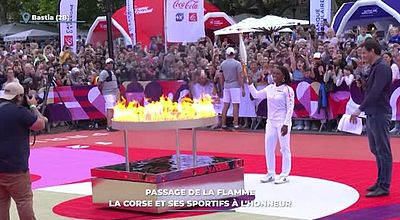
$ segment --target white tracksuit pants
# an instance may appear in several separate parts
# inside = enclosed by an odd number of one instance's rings
[[[278,139],[280,144],[280,149],[282,156],[282,171],[281,175],[289,176],[291,169],[291,162],[290,141],[291,125],[288,126],[288,133],[284,136],[281,135],[281,129],[283,125],[283,122],[272,122],[268,121],[266,126],[265,143],[265,147],[267,167],[268,174],[276,175],[275,166],[276,168],[275,160],[275,151]]]

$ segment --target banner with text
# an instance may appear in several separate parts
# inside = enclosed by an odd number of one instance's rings
[[[289,85],[295,90],[295,106],[293,118],[310,118],[318,120],[323,119],[335,119],[344,114],[352,114],[358,107],[361,103],[364,97],[362,90],[354,83],[349,87],[344,83],[326,96],[327,104],[325,107],[321,105],[320,88],[321,84],[317,82],[310,83],[306,82],[300,82]],[[62,87],[51,88],[49,95],[47,111],[46,116],[48,116],[50,121],[62,121],[79,120],[98,119],[105,118],[105,102],[97,87],[91,86],[66,86]],[[128,101],[135,100],[143,104],[145,99],[152,101],[157,101],[162,96],[169,97],[175,101],[179,102],[182,98],[190,96],[190,91],[187,85],[182,81],[155,81],[147,82],[125,82],[122,91]],[[264,117],[267,115],[266,100],[252,100],[249,92],[246,86],[246,96],[241,98],[241,102],[239,113],[240,117],[255,117],[256,115]],[[392,85],[390,91],[390,104],[392,108],[392,121],[400,121],[400,80],[396,80]],[[216,112],[221,113],[222,109],[221,98],[217,98],[214,103]],[[265,86],[258,86],[257,89],[262,90]],[[227,115],[231,115],[231,110],[229,110]]]
[[[77,51],[77,16],[78,0],[60,0],[59,9],[59,14],[64,16],[68,16],[69,20],[68,22],[62,22],[59,24],[60,30],[60,45],[62,50],[64,48],[64,46],[68,46],[75,54]]]
[[[331,21],[331,0],[310,0],[310,23],[315,25],[318,32],[327,31],[323,29],[325,28],[324,27],[329,25]],[[325,25],[325,20],[329,24]]]
[[[132,42],[132,45],[136,45],[136,29],[134,7],[133,0],[126,0],[126,14],[128,26],[128,30],[130,38]]]
[[[168,42],[197,42],[201,38],[205,36],[204,19],[204,0],[166,0],[166,34]]]

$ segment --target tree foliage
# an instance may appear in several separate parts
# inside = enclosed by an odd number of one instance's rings
[[[308,5],[308,0],[247,0],[210,0],[210,2],[214,4],[218,7],[223,11],[227,12],[229,15],[234,16],[239,14],[246,13],[261,15],[269,15],[267,14],[281,15],[286,9],[293,8],[297,8],[300,2],[304,2]],[[356,0],[331,0],[339,6],[346,2],[353,2]]]
[[[244,13],[248,13],[260,15],[265,15],[270,14],[281,15],[287,8],[295,8],[300,0],[208,0],[212,3],[225,12],[232,16]],[[43,15],[50,14],[54,15],[57,14],[58,8],[58,0],[0,0],[0,23],[9,22],[17,22],[21,20],[21,13],[28,12],[32,14],[39,14]],[[105,7],[104,0],[79,0],[78,11],[78,20],[86,21],[86,25],[90,26],[97,16],[105,15]],[[113,4],[113,11],[125,5],[125,0],[111,0]],[[335,0],[339,6],[345,2],[349,2],[353,0]]]
[[[21,19],[21,14],[25,12],[32,14],[45,15],[49,14],[54,15],[58,14],[58,8],[59,0],[0,0],[0,23],[11,22],[19,22]],[[90,26],[96,18],[96,17],[100,16],[105,15],[105,4],[104,0],[78,0],[78,20],[85,21],[85,25]],[[119,8],[125,5],[125,0],[111,0],[113,4],[114,11]]]

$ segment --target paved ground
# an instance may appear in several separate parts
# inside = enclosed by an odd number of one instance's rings
[[[338,133],[314,133],[294,132],[292,135],[292,156],[301,158],[346,159],[360,161],[375,161],[369,150],[366,136],[345,135]],[[200,130],[197,132],[198,148],[198,152],[232,153],[230,154],[264,155],[264,130],[250,131],[229,132],[219,131]],[[114,146],[123,146],[123,132],[117,132],[109,133],[103,130],[81,130],[70,132],[62,132],[62,128],[56,128],[60,130],[54,134],[45,134],[37,136],[37,142],[35,148],[54,146],[79,145]],[[165,131],[161,132],[155,131],[153,132],[129,132],[130,144],[130,148],[133,150],[137,148],[155,150],[175,150],[175,131]],[[55,219],[67,219],[56,215],[52,211],[53,206],[67,200],[83,196],[82,195],[50,192],[34,190],[34,200],[36,214],[38,219],[50,220]],[[208,215],[180,218],[184,219],[271,219],[288,219],[282,218],[236,213],[214,213]],[[182,130],[180,133],[182,151],[187,151],[191,152],[192,148],[191,135],[191,130]],[[395,162],[400,162],[400,138],[392,138],[391,140]],[[18,219],[14,208],[12,212],[12,219]]]

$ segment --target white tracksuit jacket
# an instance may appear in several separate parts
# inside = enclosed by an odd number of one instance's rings
[[[275,150],[278,139],[280,144],[282,157],[282,171],[281,175],[287,176],[290,174],[291,166],[290,139],[291,123],[294,107],[294,92],[292,88],[285,84],[278,86],[272,84],[259,91],[252,85],[248,86],[253,97],[257,99],[267,99],[268,116],[267,121],[265,139],[265,147],[267,166],[268,174],[276,175],[275,166]],[[288,125],[288,133],[284,136],[281,135],[281,129],[283,125]]]

